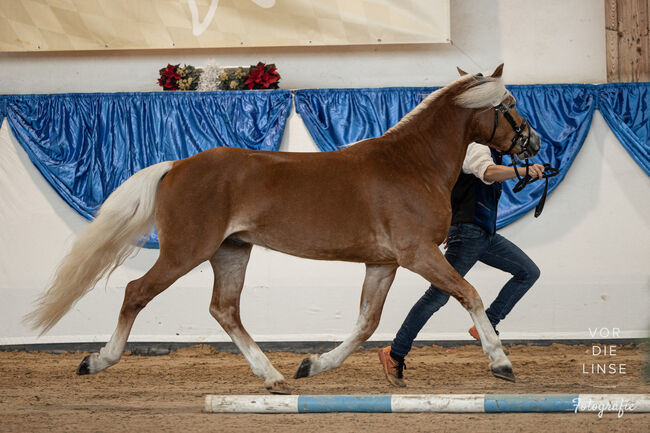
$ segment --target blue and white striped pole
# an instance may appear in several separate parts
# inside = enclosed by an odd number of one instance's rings
[[[420,394],[418,395],[233,395],[207,395],[205,399],[205,411],[225,413],[324,413],[333,412],[382,413],[415,413],[419,412],[458,413],[553,412],[589,412],[602,413],[606,412],[629,413],[650,412],[650,394],[444,394],[440,395]]]

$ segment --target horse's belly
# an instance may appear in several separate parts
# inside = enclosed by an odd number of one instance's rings
[[[244,242],[249,243],[287,254],[308,259],[344,261],[379,264],[380,263],[393,263],[397,261],[391,247],[385,243],[369,239],[365,242],[358,238],[345,240],[339,239],[325,239],[313,236],[280,236],[257,232],[242,231],[231,235],[228,239],[238,242]]]

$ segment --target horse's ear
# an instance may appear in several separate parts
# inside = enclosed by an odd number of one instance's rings
[[[460,76],[468,75],[467,74],[467,72],[466,72],[459,67],[457,65],[457,69]]]
[[[493,78],[499,78],[502,76],[504,64],[502,63],[497,67],[491,76]]]

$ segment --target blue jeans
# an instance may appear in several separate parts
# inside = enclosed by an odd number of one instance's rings
[[[540,271],[533,261],[518,247],[499,234],[491,235],[478,225],[470,223],[451,225],[447,239],[447,249],[445,257],[455,270],[464,277],[477,261],[512,274],[512,278],[505,284],[496,298],[485,312],[493,326],[497,325],[512,309],[539,277]],[[449,301],[449,295],[431,284],[425,293],[412,308],[403,323],[391,345],[391,355],[398,360],[403,359],[410,351],[414,340],[419,332],[433,314]]]

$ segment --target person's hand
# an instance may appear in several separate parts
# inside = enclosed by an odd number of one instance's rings
[[[545,169],[543,165],[537,164],[533,164],[529,166],[528,171],[528,175],[533,178],[538,179],[542,179],[543,177],[544,171]],[[520,175],[524,175],[526,171],[525,172],[525,168],[521,167],[519,169]]]

